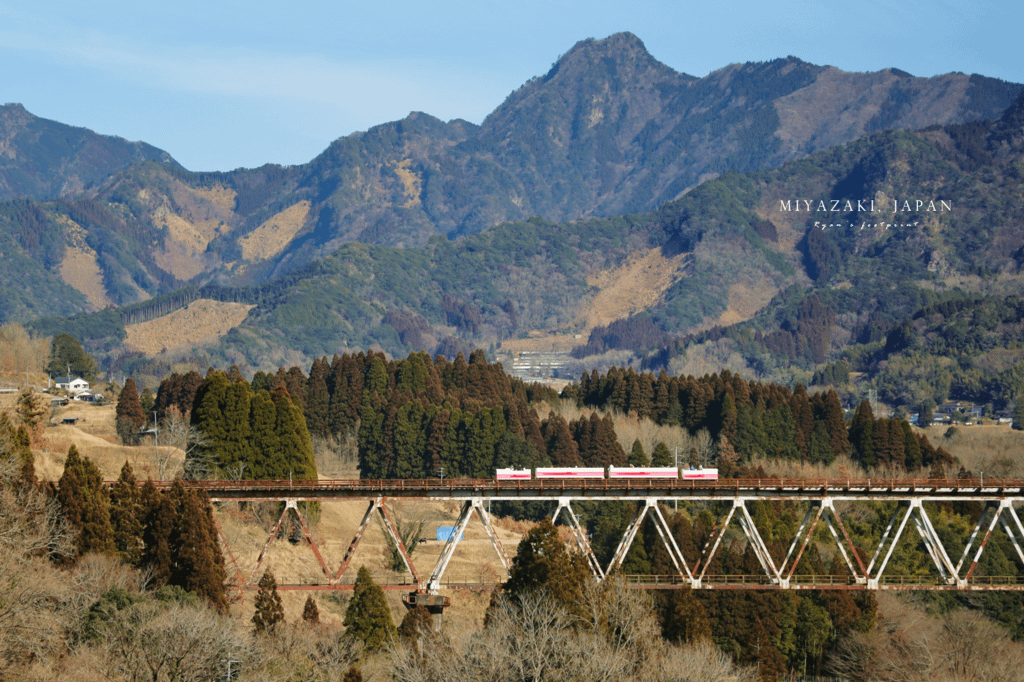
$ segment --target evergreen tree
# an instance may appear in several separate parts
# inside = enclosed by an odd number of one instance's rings
[[[933,414],[934,403],[929,399],[920,404],[917,423],[918,427],[923,429],[930,426],[934,417]]]
[[[191,414],[191,424],[205,436],[206,443],[197,454],[216,462],[225,462],[230,447],[227,441],[228,433],[227,422],[224,412],[226,401],[226,394],[229,383],[224,372],[212,372],[206,377],[196,393]],[[186,462],[187,468],[190,462]]]
[[[836,459],[830,443],[829,434],[825,423],[821,421],[815,421],[808,447],[807,460],[812,463],[829,463]]]
[[[581,615],[582,589],[592,577],[581,554],[570,554],[558,535],[558,530],[546,517],[536,526],[524,535],[518,546],[516,555],[512,563],[509,580],[501,586],[501,590],[514,599],[539,590],[544,590],[556,601],[575,614]]]
[[[638,438],[633,443],[628,462],[630,466],[638,467],[642,467],[646,466],[650,463],[641,443]]]
[[[143,390],[139,396],[140,405],[143,413],[146,417],[147,421],[152,416],[155,408],[155,397],[152,391],[148,387],[143,389]]]
[[[284,612],[282,600],[277,591],[276,579],[268,568],[264,573],[259,583],[259,590],[255,599],[255,610],[252,620],[257,633],[273,634],[278,624],[284,622]]]
[[[829,434],[830,442],[835,458],[846,454],[850,444],[845,418],[845,414],[837,393],[830,388],[824,395],[821,417],[825,424]]]
[[[664,442],[659,442],[656,446],[652,454],[651,462],[652,466],[659,467],[668,467],[673,466],[674,462],[673,455]]]
[[[34,393],[31,388],[26,387],[22,389],[18,397],[15,410],[21,423],[31,432],[40,433],[43,420],[49,410],[45,397]]]
[[[711,638],[712,634],[711,624],[703,605],[690,588],[675,590],[666,601],[662,625],[663,636],[670,641],[678,643],[693,643]]]
[[[154,404],[158,419],[163,420],[169,416],[172,407],[184,418],[189,419],[192,411],[196,394],[203,383],[203,377],[194,369],[183,375],[173,373],[160,383]]]
[[[547,454],[554,466],[565,467],[580,466],[581,462],[578,446],[564,418],[559,413],[553,413],[543,423],[541,432],[546,444]]]
[[[424,634],[432,631],[433,627],[432,617],[428,609],[422,606],[417,606],[408,610],[406,614],[397,630],[398,634],[403,640],[413,643],[417,643]]]
[[[224,585],[226,574],[223,556],[220,550],[213,519],[212,509],[204,491],[186,490],[179,479],[175,481],[171,491],[177,510],[174,528],[169,539],[170,550],[173,558],[169,584],[176,585],[203,598],[220,612],[226,611],[227,603]]]
[[[122,442],[127,445],[137,444],[139,431],[144,425],[146,421],[145,414],[142,409],[140,399],[134,379],[129,377],[120,393],[116,407],[116,420],[117,430]]]
[[[875,465],[874,439],[873,435],[874,427],[874,416],[869,401],[863,399],[856,409],[849,431],[849,441],[853,445],[855,457],[865,468]]]
[[[130,465],[127,461],[123,466],[118,479],[110,493],[110,516],[115,548],[126,562],[137,567],[141,565],[143,548],[143,508],[141,500],[141,493],[138,487],[136,478]]]
[[[320,619],[319,610],[316,602],[312,596],[307,596],[304,606],[302,616],[302,620],[309,625],[320,625]]]
[[[361,566],[358,572],[353,594],[345,613],[343,624],[346,628],[345,636],[363,643],[371,651],[380,650],[396,639],[397,633],[383,590],[373,580],[365,566]]]
[[[20,464],[22,480],[33,485],[37,482],[34,467],[34,456],[31,449],[31,440],[28,432],[24,425],[19,425],[16,430],[6,413],[0,412],[0,455],[6,455]]]
[[[220,443],[217,465],[224,470],[232,470],[241,465],[251,469],[253,457],[252,443],[251,410],[252,391],[248,383],[242,379],[229,383],[224,390],[224,401],[221,408],[224,421],[222,427],[222,439]]]
[[[280,441],[277,431],[277,408],[267,390],[260,390],[251,400],[251,433],[253,450],[245,476],[258,480],[276,478],[277,470],[276,463],[283,459]]]
[[[814,426],[814,419],[812,407],[807,393],[803,385],[798,382],[791,397],[790,408],[794,420],[797,454],[802,459],[807,459],[810,442]]]
[[[119,393],[115,413],[118,418],[128,417],[136,428],[141,427],[145,422],[145,415],[142,410],[141,403],[136,383],[132,377],[128,377],[123,387]]]
[[[150,480],[142,487],[141,498],[143,513],[143,548],[142,565],[149,567],[154,588],[159,589],[170,582],[172,568],[172,556],[170,543],[176,520],[176,508],[170,497],[161,493]]]
[[[71,445],[65,464],[65,469],[58,483],[58,493],[57,498],[70,524],[79,531],[77,546],[79,556],[87,552],[98,552],[114,555],[116,552],[109,512],[108,494],[98,467],[88,458],[80,457],[75,445]]]
[[[94,380],[98,371],[98,366],[93,357],[85,352],[80,342],[69,334],[64,333],[55,335],[51,343],[50,360],[46,371],[52,376],[65,376],[70,370],[71,378],[78,376],[90,382]]]
[[[276,478],[284,479],[290,476],[296,480],[318,480],[317,471],[311,441],[301,409],[284,393],[271,394],[276,408],[276,424],[275,429],[281,450],[281,455],[276,464]]]
[[[329,413],[330,401],[330,396],[327,383],[330,367],[324,357],[313,361],[305,391],[306,395],[306,400],[304,413],[310,435],[325,438],[330,435]]]

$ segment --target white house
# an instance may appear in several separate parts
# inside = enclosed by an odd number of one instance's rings
[[[90,383],[79,377],[61,376],[54,379],[57,388],[66,390],[73,395],[89,390]]]

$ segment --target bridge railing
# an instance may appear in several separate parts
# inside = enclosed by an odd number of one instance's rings
[[[889,491],[911,493],[974,491],[1024,490],[1024,479],[924,479],[870,478],[854,479],[763,478],[757,479],[685,480],[681,479],[541,479],[519,480],[471,479],[358,479],[304,480],[196,480],[183,482],[186,487],[214,492],[310,492],[327,493],[333,491],[368,494],[385,494],[399,492],[504,492],[521,491],[534,492],[567,490],[618,491],[665,489],[682,491],[755,492],[854,492]],[[158,489],[170,488],[173,481],[155,481]]]

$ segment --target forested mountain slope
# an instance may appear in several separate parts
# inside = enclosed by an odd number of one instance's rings
[[[788,58],[725,67],[701,79],[677,72],[655,60],[634,35],[624,33],[578,43],[545,74],[524,84],[478,126],[458,119],[445,123],[421,112],[339,139],[309,164],[218,173],[188,173],[163,162],[135,166],[76,196],[55,201],[0,205],[0,231],[8,241],[2,263],[8,272],[29,271],[48,282],[46,301],[30,300],[10,307],[5,319],[24,319],[37,314],[125,305],[190,284],[254,285],[291,272],[351,241],[403,247],[423,246],[438,233],[450,238],[477,233],[496,224],[539,216],[554,222],[650,211],[723,172],[764,169],[876,131],[994,118],[1013,101],[1022,86],[960,73],[919,79],[892,68],[875,73],[849,73]]]
[[[26,197],[41,200],[77,194],[135,163],[152,160],[173,167],[180,167],[168,153],[143,142],[130,142],[119,137],[100,135],[92,131],[37,117],[30,113],[20,104],[0,105],[0,200]]]
[[[1023,96],[996,121],[935,127],[920,132],[888,131],[766,171],[724,174],[652,213],[555,223],[539,219],[507,224],[451,241],[437,236],[423,248],[399,248],[353,243],[284,277],[254,287],[209,286],[73,321],[57,320],[36,325],[40,331],[70,330],[99,349],[116,347],[125,325],[169,313],[200,297],[255,305],[246,320],[209,349],[193,355],[200,365],[236,362],[267,369],[374,344],[397,355],[421,349],[453,355],[456,350],[501,343],[540,331],[573,334],[588,329],[586,313],[601,292],[601,274],[616,271],[639,255],[678,263],[662,293],[636,313],[594,330],[579,342],[581,362],[611,350],[646,356],[645,367],[670,367],[696,344],[721,342],[745,360],[748,374],[767,377],[792,366],[808,373],[843,354],[850,344],[880,344],[898,322],[925,307],[973,290],[1002,295],[1020,292],[1024,231],[1018,209],[1024,193]],[[758,315],[738,326],[714,328],[743,290],[776,295]],[[168,351],[161,363],[193,353],[191,348]],[[142,357],[121,355],[127,367]]]

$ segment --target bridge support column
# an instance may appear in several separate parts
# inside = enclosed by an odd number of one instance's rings
[[[451,605],[451,598],[444,596],[420,592],[411,592],[403,597],[402,601],[406,608],[410,610],[421,606],[427,609],[431,615],[432,625],[435,632],[441,632],[443,621],[443,611]]]

